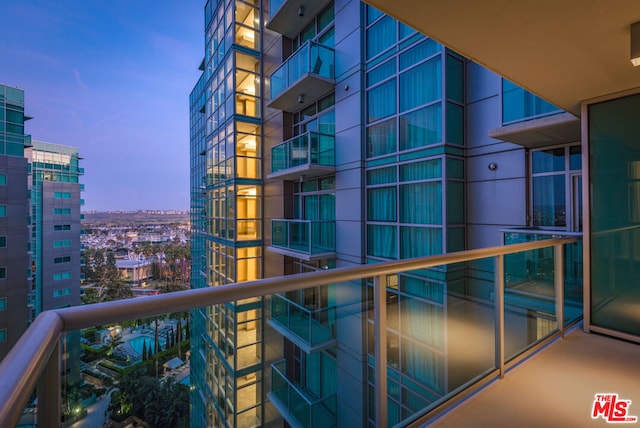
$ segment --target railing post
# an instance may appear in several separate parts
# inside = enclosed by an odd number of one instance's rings
[[[60,385],[60,343],[58,342],[53,349],[38,382],[37,389],[37,428],[56,427],[61,426],[61,417],[60,412],[61,408]]]
[[[375,345],[375,389],[376,393],[375,408],[376,426],[383,427],[387,425],[387,333],[386,282],[387,275],[374,276],[374,323]]]
[[[564,268],[563,245],[554,245],[554,278],[555,300],[555,305],[558,329],[562,338],[564,338]]]
[[[504,341],[505,337],[504,312],[504,287],[505,283],[504,276],[504,255],[497,255],[495,261],[495,363],[499,371],[500,379],[504,378],[505,370]]]

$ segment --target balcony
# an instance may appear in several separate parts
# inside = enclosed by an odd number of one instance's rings
[[[329,428],[337,426],[336,410],[337,402],[335,394],[325,398],[316,400],[312,398],[299,386],[290,381],[286,376],[286,361],[281,361],[271,365],[272,381],[271,391],[268,395],[274,405],[286,421],[293,427],[325,428]]]
[[[267,105],[268,107],[289,112],[294,112],[302,109],[313,103],[319,98],[331,92],[335,86],[335,51],[330,48],[309,40],[287,59],[270,77],[271,87],[271,100]]]
[[[271,300],[271,318],[268,323],[280,333],[292,341],[306,353],[316,352],[336,344],[335,333],[336,311],[335,307],[315,309],[311,306],[306,307],[288,299],[284,295],[274,294]]]
[[[495,402],[470,410],[503,422],[480,424],[476,426],[511,426],[516,425],[553,426],[548,423],[536,423],[538,415],[564,418],[558,423],[563,426],[584,426],[590,419],[589,408],[600,388],[630,388],[617,390],[623,399],[631,399],[640,389],[635,380],[640,373],[637,363],[640,346],[572,331],[566,341],[557,341],[579,317],[570,319],[564,311],[566,300],[564,270],[567,247],[579,242],[577,238],[553,238],[435,256],[330,270],[184,291],[149,297],[47,311],[40,314],[0,364],[0,426],[14,426],[37,384],[39,427],[60,419],[61,389],[59,373],[63,334],[85,328],[182,311],[264,296],[283,296],[291,292],[347,282],[353,285],[355,293],[347,296],[337,292],[337,339],[362,343],[369,362],[356,368],[359,373],[370,373],[364,383],[352,385],[358,392],[367,391],[371,382],[375,382],[367,407],[375,410],[375,421],[390,421],[389,425],[416,426],[491,382],[495,388],[507,391],[501,411],[496,411]],[[314,401],[286,378],[284,364],[275,364],[272,371],[271,398],[285,419],[295,426],[341,425],[331,397]],[[546,248],[553,248],[551,270],[530,269],[529,282],[553,283],[553,294],[543,287],[541,294],[554,302],[541,311],[535,297],[530,307],[514,310],[506,301],[518,270],[512,273],[508,257],[521,254],[534,265],[544,260]],[[387,411],[387,394],[396,394],[423,394],[406,402],[403,413]],[[545,402],[558,403],[577,402],[560,412],[539,412],[539,406],[531,406],[531,393],[538,401],[543,390]],[[418,375],[409,386],[397,382],[399,372]],[[342,325],[350,326],[353,335],[362,332],[370,338],[348,335],[341,338]],[[246,317],[243,331],[254,332],[256,319]],[[525,381],[520,381],[518,375],[529,365],[536,368]],[[357,295],[358,302],[345,307],[339,299],[348,299]],[[349,394],[335,397],[349,407]],[[275,310],[275,323],[287,311]],[[507,370],[523,362],[523,367],[513,373]],[[205,382],[193,372],[191,382]],[[614,379],[628,379],[628,384],[609,382]],[[549,359],[556,349],[563,350],[558,357]],[[340,372],[335,372],[335,381],[340,387]],[[560,379],[560,387],[554,387],[553,377]],[[196,349],[190,354],[196,359],[201,352]],[[521,414],[509,410],[527,407]],[[499,382],[505,375],[514,381]],[[611,361],[612,351],[617,357],[614,365]],[[262,355],[256,347],[251,355]],[[357,412],[366,414],[366,409],[358,408]],[[400,299],[392,297],[401,291]],[[473,397],[484,397],[484,391]]]
[[[278,178],[282,180],[296,180],[303,176],[309,178],[327,174],[335,172],[335,137],[331,135],[327,135],[314,132],[308,132],[284,142],[276,146],[271,149],[271,172],[266,178]]]
[[[335,257],[335,221],[290,220],[279,219],[277,220],[272,220],[272,244],[268,249],[274,252],[308,261],[317,260]]]
[[[305,26],[325,7],[330,3],[330,0],[271,0],[269,7],[269,20],[265,27],[289,38],[295,37]]]

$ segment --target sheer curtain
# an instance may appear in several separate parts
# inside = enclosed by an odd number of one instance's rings
[[[441,103],[437,103],[407,114],[400,117],[400,150],[405,150],[418,147],[426,146],[438,143],[442,141]]]
[[[418,227],[408,227],[402,226],[400,232],[401,258],[407,258],[427,256],[437,254],[443,253],[442,242],[442,229],[438,228]]]
[[[408,70],[400,75],[400,112],[408,110],[433,101],[440,99],[442,89],[441,80],[441,61],[439,56],[431,60]]]
[[[396,187],[385,187],[383,188],[368,189],[368,200],[367,221],[385,221],[396,222]]]
[[[395,226],[377,225],[368,225],[368,255],[393,259],[397,258],[396,232],[397,228]]]
[[[440,181],[400,185],[401,222],[413,224],[442,224],[442,185]]]

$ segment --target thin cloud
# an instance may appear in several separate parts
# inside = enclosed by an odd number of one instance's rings
[[[75,79],[85,95],[89,94],[89,89],[87,85],[85,84],[81,78],[79,71],[75,68],[72,71]]]

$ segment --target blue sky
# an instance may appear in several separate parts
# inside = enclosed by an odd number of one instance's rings
[[[85,210],[189,209],[189,130],[188,97],[199,76],[198,67],[204,52],[203,12],[204,0],[0,0],[0,83],[25,90],[25,113],[35,118],[27,122],[25,131],[35,139],[78,147],[83,158]]]

